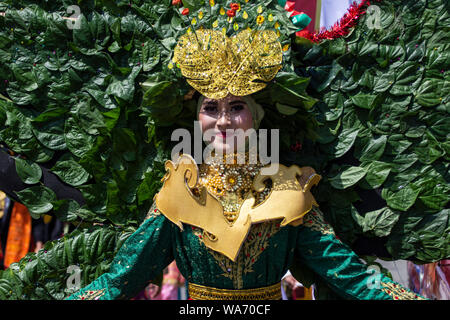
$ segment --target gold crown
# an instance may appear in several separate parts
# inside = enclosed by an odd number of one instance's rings
[[[278,40],[278,35],[272,30],[252,30],[246,29],[228,38],[222,31],[206,29],[200,29],[193,32],[187,33],[180,38],[175,48],[173,60],[180,68],[182,74],[190,85],[206,97],[214,99],[221,99],[230,94],[237,96],[245,96],[263,89],[276,75],[281,68],[283,55],[281,44]]]

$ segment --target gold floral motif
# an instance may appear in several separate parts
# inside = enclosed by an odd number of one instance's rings
[[[387,282],[388,283],[382,282],[380,283],[383,287],[381,290],[393,298],[393,300],[424,300],[423,298],[408,290],[398,284]]]
[[[79,296],[79,300],[98,300],[99,298],[105,294],[105,289],[102,289],[98,290],[91,290],[87,291],[82,295]]]
[[[333,228],[327,223],[325,221],[323,217],[323,215],[318,209],[313,207],[313,209],[303,217],[303,221],[304,221],[303,225],[315,231],[321,232],[322,234],[326,234],[335,235]]]

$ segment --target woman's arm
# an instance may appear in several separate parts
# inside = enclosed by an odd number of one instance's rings
[[[324,221],[323,215],[319,209],[314,207],[304,218],[304,223],[300,228],[297,241],[297,247],[301,262],[306,264],[310,269],[326,282],[331,289],[340,296],[347,299],[388,300],[410,300],[421,299],[423,298],[406,289],[381,273],[375,274],[373,269],[361,261],[359,257],[345,244],[340,241],[336,236],[331,226]]]
[[[102,300],[125,299],[134,297],[153,279],[174,259],[171,248],[172,233],[174,225],[168,220],[157,210],[155,205],[153,205],[146,219],[136,231],[130,236],[119,250],[111,264],[109,272],[102,275],[91,283],[68,298],[70,300]]]
[[[12,199],[17,202],[20,202],[15,192],[20,191],[30,186],[22,182],[16,171],[15,162],[14,157],[8,154],[6,149],[2,148],[0,150],[0,189]],[[85,200],[79,190],[62,182],[58,177],[47,168],[41,165],[42,173],[41,182],[47,187],[54,191],[58,199],[73,199],[81,206],[85,204]]]

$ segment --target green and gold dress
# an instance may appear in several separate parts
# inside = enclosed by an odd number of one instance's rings
[[[282,187],[273,177],[262,179],[263,183],[258,185],[255,181],[261,169],[261,165],[217,163],[199,165],[195,185],[188,188],[188,196],[196,200],[199,206],[208,206],[208,201],[219,203],[222,209],[221,215],[231,230],[223,235],[208,224],[213,222],[199,223],[189,218],[201,213],[199,209],[193,209],[191,204],[182,203],[178,190],[167,182],[176,178],[175,172],[181,167],[169,167],[164,186],[158,195],[145,220],[123,245],[110,266],[110,270],[68,299],[128,299],[133,297],[163,270],[174,259],[180,271],[189,283],[189,294],[192,299],[225,300],[281,299],[280,280],[295,261],[299,261],[311,269],[340,296],[347,299],[380,299],[389,300],[421,298],[382,274],[378,285],[371,285],[368,268],[351,249],[337,238],[331,226],[324,221],[323,216],[309,191],[312,182],[317,183],[320,178],[311,168],[300,168],[293,166],[297,170],[293,180],[285,179]],[[297,190],[307,195],[304,207],[294,218],[272,212],[261,221],[255,218],[252,211],[243,210],[248,200],[252,201],[251,210],[272,203],[271,210],[282,212],[289,211],[291,205],[275,192],[293,192],[296,185],[302,187]],[[237,233],[232,229],[244,213],[252,217],[243,220],[244,239],[239,243],[231,245]],[[175,195],[168,204],[159,196],[165,190]],[[185,182],[197,172],[188,170],[180,173]],[[173,213],[178,207],[181,218],[175,218]],[[285,176],[289,168],[282,167]],[[212,198],[202,199],[202,194]],[[158,204],[168,209],[162,211]]]

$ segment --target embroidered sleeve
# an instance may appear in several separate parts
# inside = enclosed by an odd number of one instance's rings
[[[381,281],[380,283],[381,289],[384,293],[388,294],[393,300],[426,300],[426,299],[419,295],[418,295],[396,283],[392,282],[385,282]]]
[[[118,252],[110,266],[110,270],[68,298],[70,300],[107,300],[132,298],[144,288],[148,282],[155,278],[173,259],[171,247],[171,223],[164,216],[159,214],[159,210],[153,205],[146,218],[139,228],[128,238]]]
[[[299,254],[301,262],[327,283],[327,284],[335,293],[344,298],[351,299],[378,300],[422,299],[422,297],[416,295],[410,291],[381,273],[376,273],[374,269],[370,266],[364,263],[351,249],[351,248],[337,238],[331,226],[324,221],[322,212],[317,208],[313,208],[304,218],[304,224],[298,227],[299,229],[297,240],[297,253]]]
[[[303,219],[304,223],[304,226],[311,229],[312,230],[317,231],[323,234],[326,234],[335,235],[333,228],[324,220],[323,214],[318,208],[314,207],[313,207],[310,212],[305,215]]]

